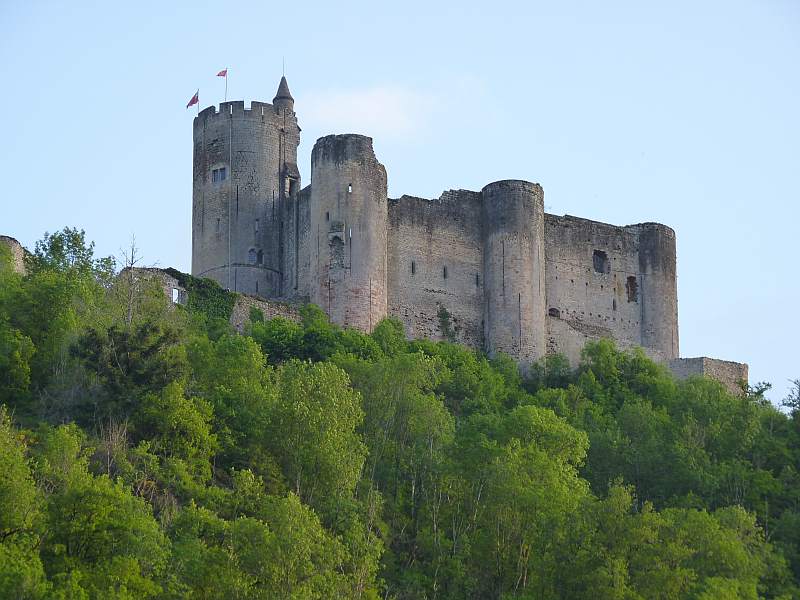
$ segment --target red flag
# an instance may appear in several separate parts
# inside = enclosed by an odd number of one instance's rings
[[[226,68],[217,73],[218,78],[219,77],[227,77],[227,73],[228,69]]]
[[[187,109],[192,106],[199,103],[199,89],[192,97],[186,106]]]

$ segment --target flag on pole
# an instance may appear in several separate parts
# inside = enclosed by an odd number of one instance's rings
[[[190,107],[199,103],[199,88],[187,104],[186,106],[187,110]]]
[[[227,67],[217,73],[217,77],[223,77],[225,80],[225,86],[224,101],[227,101],[227,91],[228,81],[227,76],[228,72],[228,68]]]

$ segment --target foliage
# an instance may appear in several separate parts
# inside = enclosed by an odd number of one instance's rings
[[[196,314],[201,315],[209,327],[221,324],[227,324],[230,319],[236,299],[236,294],[224,289],[216,282],[207,278],[200,278],[169,268],[164,272],[175,278],[178,282],[187,292],[189,310]]]
[[[0,575],[0,598],[167,598],[556,599],[791,598],[800,595],[800,406],[794,389],[780,412],[763,398],[764,384],[734,395],[707,378],[678,381],[639,351],[622,352],[606,339],[587,345],[578,368],[552,355],[522,372],[508,356],[488,357],[449,342],[407,341],[400,321],[385,319],[369,334],[335,327],[318,307],[304,306],[299,323],[252,312],[246,335],[235,335],[227,325],[235,296],[208,282],[173,273],[190,292],[188,310],[174,306],[154,288],[110,281],[107,261],[96,260],[81,231],[66,229],[38,243],[25,276],[0,268]]]

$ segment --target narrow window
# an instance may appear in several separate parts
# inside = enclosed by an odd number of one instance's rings
[[[475,276],[475,283],[476,287],[479,287],[480,285],[480,278],[478,273],[476,273]]]
[[[415,273],[415,262],[413,261],[411,261],[411,274],[414,275]]]
[[[220,232],[220,218],[217,218],[216,221],[216,233],[219,234]]]
[[[256,250],[251,248],[248,252],[248,260],[249,264],[254,264],[256,263],[257,255]]]
[[[257,255],[257,264],[262,265],[263,263],[263,250],[258,250]]]
[[[593,255],[593,264],[594,270],[598,273],[606,274],[610,272],[610,265],[608,257],[606,252],[598,250],[594,250]]]
[[[444,266],[443,269],[443,278],[446,279],[447,279],[448,274],[447,267],[448,266]]]
[[[259,231],[260,220],[258,219],[256,219],[255,222],[255,233],[258,233]]]
[[[636,276],[629,276],[626,281],[627,302],[638,302],[638,284]]]
[[[326,211],[325,215],[326,219],[326,222],[329,221],[329,212]]]
[[[348,190],[347,188],[348,193],[352,193],[352,184],[348,184]]]

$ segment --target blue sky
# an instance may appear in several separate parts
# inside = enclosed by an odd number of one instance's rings
[[[388,167],[390,195],[436,196],[450,188],[478,189],[495,179],[520,178],[542,183],[549,213],[576,215],[617,224],[658,220],[676,229],[678,242],[680,344],[682,356],[710,356],[750,363],[751,381],[770,380],[774,402],[785,396],[789,378],[800,378],[800,232],[800,4],[795,0],[673,2],[346,2],[70,2],[3,2],[0,6],[0,78],[2,85],[0,231],[30,246],[44,233],[69,225],[84,228],[101,253],[118,255],[134,233],[146,263],[190,269],[192,111],[183,107],[199,86],[201,108],[222,100],[223,82],[214,73],[230,66],[229,99],[272,101],[283,59],[303,133],[299,159],[304,184],[308,183],[310,148],[320,135],[352,131],[373,136],[378,157]]]

